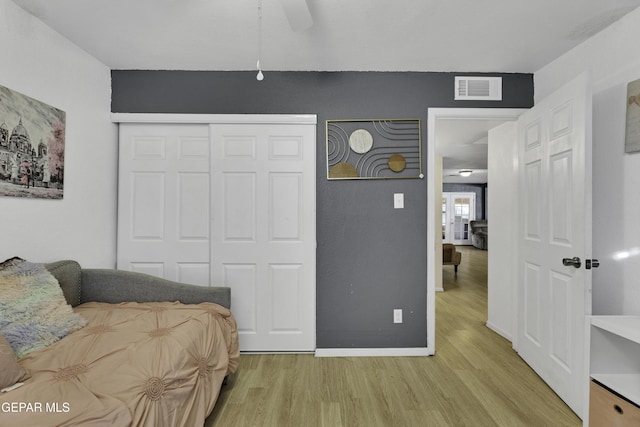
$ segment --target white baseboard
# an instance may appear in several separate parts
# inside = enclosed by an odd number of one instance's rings
[[[398,357],[409,356],[428,356],[433,355],[427,347],[420,347],[418,348],[328,348],[316,349],[315,353],[315,357],[387,357],[394,356]]]
[[[485,325],[490,329],[503,337],[509,341],[512,342],[512,337],[510,333],[508,333],[500,328],[497,327],[490,322],[488,320]]]
[[[437,292],[442,292],[444,291],[443,287],[436,287],[435,290]]]

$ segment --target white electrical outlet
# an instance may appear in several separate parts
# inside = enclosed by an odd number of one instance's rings
[[[394,309],[393,311],[393,315],[394,323],[401,323],[403,322],[402,317],[402,309]]]
[[[394,193],[394,208],[397,209],[404,209],[404,193]]]

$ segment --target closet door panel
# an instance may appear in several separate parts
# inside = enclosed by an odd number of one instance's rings
[[[231,288],[232,310],[238,322],[241,351],[315,351],[315,251],[316,247],[315,210],[315,179],[316,125],[266,124],[220,124],[211,126],[212,154],[212,277],[215,282],[223,283]]]
[[[119,195],[118,221],[117,268],[146,273],[172,280],[206,286],[210,285],[210,166],[210,151],[208,126],[187,124],[120,124]]]

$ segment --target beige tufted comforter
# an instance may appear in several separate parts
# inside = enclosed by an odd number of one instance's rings
[[[177,303],[125,303],[119,304],[87,303],[73,309],[89,321],[87,326],[55,343],[24,358],[19,362],[32,374],[22,387],[0,395],[0,426],[201,426],[216,402],[224,376],[236,372],[239,360],[238,338],[235,320],[229,310],[212,303],[185,305]]]

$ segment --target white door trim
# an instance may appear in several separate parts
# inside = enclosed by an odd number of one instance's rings
[[[111,121],[114,123],[163,123],[182,124],[186,123],[209,124],[313,124],[317,124],[317,116],[311,114],[303,115],[281,114],[175,114],[153,113],[111,113]]]
[[[434,213],[436,208],[435,187],[435,150],[436,120],[441,119],[467,119],[494,120],[498,119],[513,120],[517,119],[526,109],[488,108],[429,108],[427,115],[427,228],[427,348],[429,355],[435,354],[435,312],[436,270],[434,250],[435,244],[435,230],[440,218],[435,218]]]

